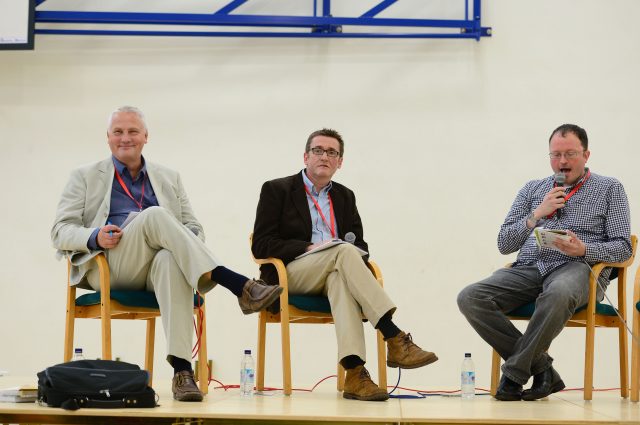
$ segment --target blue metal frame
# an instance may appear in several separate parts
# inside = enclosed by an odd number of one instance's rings
[[[358,17],[332,17],[331,12],[331,0],[321,0],[320,4],[322,16],[317,16],[318,0],[313,0],[313,13],[309,16],[257,15],[230,14],[249,0],[231,0],[228,4],[211,14],[124,12],[95,12],[36,10],[35,17],[36,23],[73,24],[100,24],[202,26],[228,27],[228,26],[289,29],[289,31],[268,32],[254,31],[203,31],[115,30],[93,30],[66,28],[36,28],[36,34],[116,35],[179,36],[191,36],[212,37],[221,36],[260,37],[315,37],[362,38],[466,38],[479,40],[483,37],[491,36],[491,28],[481,26],[481,0],[465,0],[465,18],[458,20],[394,18],[376,18],[377,15],[400,0],[384,0]],[[393,28],[396,32],[343,32],[345,26],[363,26],[375,28]],[[459,32],[398,32],[401,28],[438,29],[459,29]],[[469,19],[469,2],[473,2],[473,18]],[[47,0],[36,0],[36,7],[45,2]],[[308,27],[308,32],[298,31]]]

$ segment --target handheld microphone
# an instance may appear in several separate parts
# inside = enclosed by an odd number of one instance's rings
[[[554,175],[554,179],[555,183],[558,187],[564,187],[565,181],[566,181],[566,177],[564,173],[560,172]],[[561,214],[561,208],[556,209],[556,217],[559,221]]]
[[[352,232],[349,232],[345,234],[344,239],[347,242],[353,245],[356,239],[356,235]]]

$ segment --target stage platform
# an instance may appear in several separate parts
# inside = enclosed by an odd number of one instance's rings
[[[0,403],[0,424],[176,424],[319,424],[323,423],[338,424],[636,424],[640,424],[640,404],[621,399],[618,391],[596,392],[592,402],[584,402],[580,391],[561,392],[544,400],[533,402],[500,402],[487,395],[476,396],[473,400],[463,400],[459,397],[430,396],[423,399],[391,399],[386,402],[362,402],[343,399],[335,389],[335,381],[328,380],[311,393],[296,392],[291,396],[285,396],[279,391],[247,398],[241,397],[237,389],[224,390],[220,389],[211,390],[203,403],[176,403],[171,396],[169,382],[160,382],[155,385],[160,397],[159,407],[148,409],[83,409],[73,412],[41,406],[36,404]],[[1,388],[33,382],[28,380],[5,376],[0,380]]]

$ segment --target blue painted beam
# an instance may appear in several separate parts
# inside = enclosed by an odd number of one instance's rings
[[[327,17],[331,16],[331,0],[323,0],[323,11],[322,15],[325,17]]]
[[[214,13],[214,15],[227,15],[248,1],[249,0],[232,0],[231,2]]]
[[[227,15],[160,13],[99,12],[45,11],[36,11],[36,23],[74,23],[152,25],[191,25],[214,26],[247,26],[270,27],[290,27],[343,26],[375,26],[403,27],[466,28],[472,28],[478,22],[459,20],[380,18],[339,17],[278,16],[274,15]]]
[[[368,17],[370,18],[375,16],[392,5],[398,1],[396,0],[383,0],[382,2],[372,8],[368,11],[364,13],[364,14],[360,16],[364,18]]]
[[[84,30],[62,29],[36,29],[36,34],[84,35],[117,36],[166,36],[170,37],[181,36],[187,37],[191,36],[204,37],[243,37],[266,38],[402,38],[424,38],[453,39],[460,38],[465,39],[478,38],[478,34],[468,33],[453,33],[449,34],[433,33],[418,33],[396,34],[372,33],[332,33],[310,32],[306,33],[284,32],[237,32],[233,31],[227,32],[213,32],[163,31],[109,30]]]

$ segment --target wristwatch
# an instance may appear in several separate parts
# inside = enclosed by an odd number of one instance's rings
[[[535,219],[535,216],[533,211],[529,213],[526,218],[526,222],[529,223],[529,222],[533,223],[534,226],[534,228],[537,223],[538,220]]]

